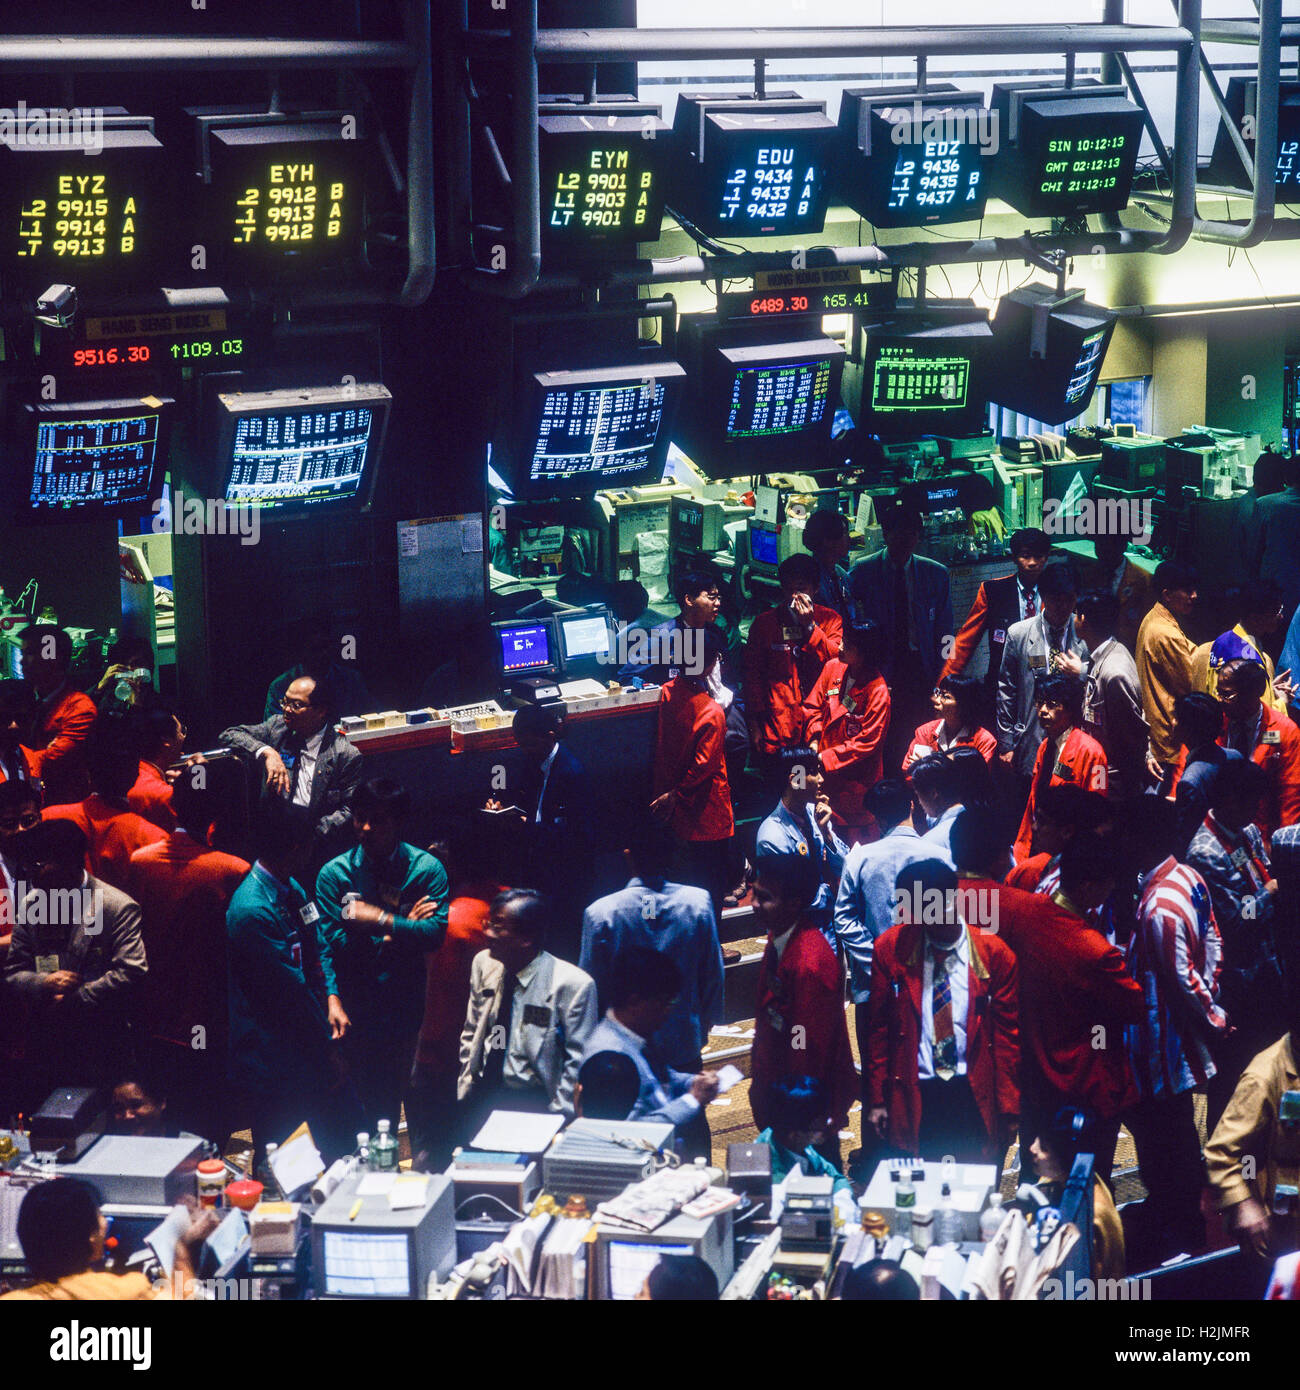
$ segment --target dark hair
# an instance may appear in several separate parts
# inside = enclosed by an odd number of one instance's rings
[[[26,804],[33,804],[40,810],[41,800],[37,787],[28,780],[12,779],[0,784],[0,813],[15,809]]]
[[[1246,696],[1263,697],[1268,685],[1268,679],[1265,667],[1258,662],[1245,658],[1237,658],[1224,664],[1219,673],[1220,683],[1225,675],[1231,675],[1234,683],[1238,683]]]
[[[951,695],[957,703],[962,719],[968,723],[976,723],[978,718],[979,698],[984,683],[976,677],[957,674],[950,674],[941,677],[937,684],[938,689]]]
[[[809,551],[849,532],[849,521],[838,511],[828,508],[823,508],[813,512],[806,520],[803,530],[803,542]]]
[[[12,679],[2,679],[0,683],[0,710],[11,711],[16,710],[30,714],[34,708],[33,696],[23,681]]]
[[[493,915],[510,908],[513,928],[532,942],[540,944],[545,940],[551,914],[550,902],[540,891],[530,888],[513,888],[498,894],[492,901],[490,908]]]
[[[909,782],[903,777],[889,777],[882,779],[869,788],[864,798],[864,807],[883,829],[891,830],[907,818],[912,808],[912,794]]]
[[[1174,707],[1175,723],[1182,726],[1194,742],[1188,746],[1197,746],[1217,739],[1224,725],[1224,710],[1218,700],[1204,692],[1194,692],[1177,698]]]
[[[54,661],[62,668],[66,670],[71,663],[73,651],[73,644],[70,636],[65,630],[52,624],[44,623],[32,623],[25,626],[19,634],[20,646],[35,642],[43,643],[52,638],[54,646]]]
[[[1103,1138],[1097,1115],[1090,1108],[1066,1106],[1058,1110],[1049,1122],[1045,1124],[1036,1137],[1050,1147],[1068,1171],[1077,1156],[1082,1153],[1092,1153],[1095,1157],[1097,1174],[1108,1173],[1114,1155],[1097,1153],[1097,1149]]]
[[[1268,495],[1282,490],[1285,485],[1288,460],[1279,454],[1266,450],[1256,459],[1253,470],[1252,485],[1256,495]]]
[[[562,714],[551,706],[530,703],[523,705],[515,711],[512,727],[513,736],[518,740],[520,733],[527,737],[557,737],[562,723]]]
[[[915,533],[920,533],[923,528],[921,513],[917,508],[899,500],[893,507],[881,507],[878,514],[878,520],[883,534],[887,536],[903,528]]]
[[[313,690],[310,700],[312,706],[324,710],[328,718],[332,719],[337,715],[339,695],[336,683],[332,676],[324,670],[308,671],[300,678],[313,680]]]
[[[609,991],[609,1003],[612,1008],[619,1009],[636,1000],[672,1000],[680,993],[683,983],[682,972],[675,962],[664,953],[642,946],[627,946],[615,955]]]
[[[856,622],[845,623],[841,639],[845,648],[852,647],[856,649],[870,667],[878,670],[884,653],[884,637],[879,624],[869,618]]]
[[[684,608],[686,598],[694,598],[699,594],[716,588],[721,589],[720,583],[716,575],[701,570],[690,570],[679,575],[672,586],[673,597],[679,607]]]
[[[1069,896],[1085,883],[1115,882],[1118,874],[1116,863],[1116,848],[1112,838],[1092,832],[1077,833],[1068,840],[1062,850],[1060,858],[1060,881],[1062,890]]]
[[[933,752],[915,762],[910,769],[911,784],[915,793],[931,798],[936,797],[943,799],[948,804],[953,804],[957,799],[957,779],[951,758],[945,753]]]
[[[1078,593],[1078,584],[1073,567],[1068,561],[1059,559],[1051,561],[1045,565],[1039,576],[1038,591],[1045,598],[1073,596]]]
[[[913,897],[919,889],[922,895],[934,891],[945,894],[955,893],[958,886],[957,874],[949,865],[936,858],[928,858],[906,865],[898,872],[895,881],[895,891]]]
[[[655,887],[667,878],[676,849],[676,841],[669,828],[660,826],[648,821],[639,821],[629,833],[627,846],[637,875]]]
[[[50,858],[60,864],[85,866],[88,846],[87,836],[76,822],[60,817],[43,820],[37,825],[21,833],[16,844],[15,855],[28,873],[38,858]]]
[[[89,1241],[99,1232],[99,1194],[91,1184],[80,1179],[60,1177],[34,1185],[24,1196],[17,1216],[17,1234],[27,1266],[37,1281],[50,1282],[87,1270],[90,1265]]]
[[[818,752],[806,745],[781,749],[778,755],[778,762],[784,776],[787,780],[792,772],[799,767],[816,769],[820,767]]]
[[[844,1283],[840,1297],[844,1301],[917,1301],[920,1297],[920,1290],[915,1280],[896,1262],[883,1259],[874,1259],[851,1268]]]
[[[611,586],[609,604],[612,612],[617,619],[624,622],[631,622],[644,612],[649,602],[649,596],[646,588],[639,580],[627,579],[618,581]]]
[[[392,779],[384,778],[372,778],[361,783],[352,799],[352,811],[355,818],[379,817],[400,823],[410,812],[411,797],[407,789]]]
[[[129,725],[137,750],[141,757],[148,758],[173,737],[178,716],[171,706],[156,699],[134,705],[129,714]]]
[[[1276,581],[1269,579],[1257,578],[1248,581],[1229,593],[1228,599],[1231,609],[1240,619],[1256,615],[1271,615],[1282,607],[1284,598],[1282,590]]]
[[[123,801],[137,779],[139,761],[130,712],[119,708],[110,708],[99,712],[85,744],[86,765],[94,792],[112,801]]]
[[[1117,806],[1118,829],[1121,845],[1132,861],[1143,872],[1162,862],[1179,848],[1179,812],[1173,800],[1157,796],[1139,796]]]
[[[987,873],[1006,851],[1006,837],[996,818],[973,810],[962,810],[954,820],[950,832],[950,851],[957,870],[966,873]]]
[[[951,764],[954,795],[954,801],[968,807],[990,807],[996,802],[996,795],[991,771],[983,756],[976,748],[969,746],[959,746],[949,750],[948,756]]]
[[[624,1052],[603,1051],[588,1056],[582,1063],[577,1077],[581,1090],[581,1102],[584,1118],[611,1121],[625,1121],[636,1106],[640,1091],[640,1079],[634,1060]]]
[[[816,559],[810,554],[802,552],[792,554],[778,566],[778,579],[781,584],[793,587],[803,583],[815,587],[820,580],[820,570]]]
[[[755,878],[771,889],[775,889],[782,899],[797,902],[801,911],[811,906],[817,894],[821,879],[819,866],[810,856],[793,853],[759,853],[755,865]]]
[[[1099,793],[1090,791],[1073,784],[1058,784],[1045,787],[1036,798],[1036,815],[1055,824],[1071,828],[1077,831],[1094,831],[1111,819],[1114,811],[1113,803]]]
[[[1153,589],[1157,595],[1167,591],[1194,588],[1197,581],[1196,569],[1189,564],[1176,560],[1167,560],[1160,563],[1155,569],[1152,582]]]
[[[1057,703],[1063,706],[1069,715],[1072,723],[1077,725],[1081,722],[1083,701],[1086,691],[1086,684],[1083,678],[1066,672],[1040,671],[1035,675],[1034,688],[1034,700],[1036,704],[1040,702]]]
[[[1212,810],[1230,801],[1248,801],[1262,799],[1268,790],[1268,775],[1265,770],[1248,758],[1226,761],[1216,769],[1209,798]]]
[[[717,1276],[709,1265],[695,1255],[661,1256],[648,1278],[647,1283],[650,1296],[652,1301],[717,1301],[720,1295]]]
[[[716,624],[709,624],[697,631],[702,633],[703,650],[701,662],[697,670],[693,667],[685,668],[687,674],[695,679],[703,679],[713,668],[715,664],[724,654],[725,644],[723,636]]]
[[[269,795],[263,797],[257,808],[253,841],[256,855],[275,862],[299,853],[306,848],[312,836],[313,822],[308,808],[294,804],[279,796]]]
[[[1052,543],[1044,531],[1037,527],[1024,527],[1013,532],[1008,541],[1009,552],[1014,559],[1022,555],[1040,555],[1045,557],[1052,552]]]
[[[1089,590],[1076,599],[1075,610],[1076,614],[1085,618],[1089,625],[1096,629],[1098,633],[1108,636],[1113,634],[1119,621],[1121,606],[1119,597],[1105,590]]]
[[[808,1076],[781,1078],[768,1087],[768,1112],[773,1121],[773,1131],[811,1131],[827,1128],[831,1118],[825,1085],[819,1079]]]

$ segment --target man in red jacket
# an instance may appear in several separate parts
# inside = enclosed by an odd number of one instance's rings
[[[725,759],[726,713],[709,692],[708,679],[722,656],[722,638],[716,626],[704,627],[698,669],[685,668],[663,686],[659,707],[650,814],[658,824],[669,826],[681,849],[681,880],[709,892],[717,920],[721,922],[724,897],[728,888],[728,850],[734,831],[734,817]]]
[[[1086,914],[1099,908],[1116,886],[1118,852],[1113,840],[1090,834],[1077,834],[1061,849],[1059,890],[1051,896],[1033,895],[1033,911],[1003,914],[998,934],[1015,953],[1020,969],[1021,1035],[1021,1158],[1025,1164],[1029,1144],[1063,1106],[1088,1106],[1099,1115],[1104,1132],[1103,1151],[1097,1153],[1097,1173],[1109,1182],[1121,1111],[1136,1101],[1137,1091],[1125,1048],[1125,1027],[1146,1017],[1142,990],[1129,974],[1120,952],[1087,922]]]
[[[1266,845],[1279,827],[1300,823],[1300,729],[1286,716],[1266,706],[1261,699],[1269,682],[1264,666],[1249,659],[1236,659],[1219,668],[1218,697],[1226,712],[1227,724],[1219,744],[1250,758],[1267,773],[1269,786],[1255,821]]]
[[[1103,795],[1107,790],[1108,760],[1102,745],[1082,728],[1082,708],[1086,685],[1080,677],[1062,672],[1039,672],[1035,684],[1036,714],[1045,736],[1040,744],[1034,765],[1029,794],[1014,847],[1013,858],[1019,864],[1033,853],[1033,830],[1037,799],[1049,786],[1072,785]]]
[[[200,1134],[223,1137],[226,1132],[225,1083],[228,1019],[225,916],[232,896],[251,868],[244,859],[209,848],[209,830],[215,823],[220,837],[221,807],[200,767],[191,767],[175,785],[172,803],[179,822],[175,830],[131,854],[127,890],[141,906],[143,939],[149,963],[141,1011],[153,1069],[164,1078],[182,1124]]]
[[[834,1126],[823,1151],[839,1167],[840,1149],[837,1132],[847,1124],[848,1110],[860,1092],[846,1026],[843,976],[836,953],[809,915],[820,882],[818,867],[807,855],[759,855],[754,886],[754,917],[767,939],[759,980],[751,1061],[751,1101],[755,1125],[760,1131],[772,1125],[774,1117],[766,1111],[773,1083],[787,1078],[811,1075],[824,1083]]]
[[[172,782],[166,777],[166,770],[181,758],[187,732],[174,711],[168,706],[152,702],[132,709],[131,720],[139,758],[136,780],[126,796],[133,811],[167,831],[175,829],[176,819],[172,803]]]
[[[68,676],[72,658],[72,640],[64,630],[49,624],[30,624],[21,631],[21,648],[24,680],[37,698],[31,747],[35,755],[35,774],[43,783],[46,806],[80,801],[91,792],[85,759],[86,743],[96,718],[96,708],[88,696],[73,687]]]
[[[753,750],[772,762],[781,751],[803,743],[804,712],[801,705],[815,685],[826,663],[840,656],[842,620],[838,612],[813,601],[820,576],[817,562],[811,555],[800,553],[789,556],[778,568],[782,602],[754,617],[745,651],[745,707]],[[781,773],[778,766],[772,770],[779,780]]]
[[[22,681],[4,680],[0,682],[0,785],[10,781],[32,783],[34,794],[39,802],[41,793],[36,771],[37,755],[23,745],[31,712],[30,694]]]
[[[1014,955],[1002,940],[974,925],[986,904],[941,861],[930,858],[905,867],[896,880],[902,920],[877,940],[873,961],[866,1084],[867,1120],[879,1139],[904,1154],[936,1159],[952,1154],[961,1162],[1001,1162],[1015,1128],[1019,1110],[1017,969]],[[973,819],[974,813],[962,812],[957,823]]]

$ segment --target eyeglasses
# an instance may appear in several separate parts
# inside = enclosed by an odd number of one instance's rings
[[[0,819],[0,831],[13,832],[30,829],[41,823],[41,817],[39,813],[34,812],[18,818],[8,817]]]
[[[311,707],[309,701],[292,700],[285,698],[280,701],[280,706],[281,710],[287,713],[303,712]]]

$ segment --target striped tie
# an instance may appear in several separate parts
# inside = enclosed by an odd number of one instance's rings
[[[956,1040],[953,1027],[951,993],[947,969],[948,952],[932,949],[933,969],[932,1009],[934,1041],[934,1070],[937,1077],[945,1082],[956,1076],[957,1055]]]

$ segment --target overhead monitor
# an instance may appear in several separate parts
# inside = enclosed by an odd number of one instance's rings
[[[1007,294],[999,302],[993,324],[994,343],[999,370],[990,377],[989,398],[1000,405],[1049,424],[1060,424],[1082,415],[1092,400],[1116,321],[1107,309],[1085,302],[1081,293],[1063,296],[1049,285],[1028,285]]]
[[[165,151],[147,118],[104,117],[102,127],[71,125],[65,137],[35,139],[29,123],[18,122],[9,141],[0,141],[0,263],[26,288],[40,292],[53,282],[69,283],[81,289],[137,285],[158,276],[164,229],[176,215],[166,192]]]
[[[498,644],[501,675],[507,679],[554,673],[559,665],[558,648],[554,623],[550,618],[531,618],[493,624]]]
[[[659,238],[664,205],[664,157],[670,142],[660,107],[608,101],[573,108],[556,104],[543,105],[539,121],[543,250],[547,258],[577,257],[627,248]]]
[[[733,324],[705,315],[684,316],[679,342],[690,373],[688,400],[681,417],[679,434],[694,463],[707,477],[726,478],[777,467],[814,467],[828,452],[845,353],[839,344],[805,326],[803,335],[781,334],[769,325]]]
[[[781,92],[764,99],[740,99],[724,94],[686,93],[679,95],[672,129],[675,152],[669,203],[703,232],[714,237],[748,237],[822,232],[829,196],[828,171],[836,128],[826,115],[824,103],[803,100],[794,92]]]
[[[285,270],[334,268],[356,256],[361,247],[365,173],[371,145],[359,135],[355,114],[340,112],[330,117],[307,121],[227,123],[231,118],[199,118],[204,155],[203,234],[221,273],[265,274]]]
[[[1224,97],[1227,115],[1220,118],[1209,166],[1202,177],[1203,183],[1250,191],[1255,149],[1255,132],[1259,119],[1257,78],[1235,75],[1229,77]],[[1276,200],[1285,203],[1300,202],[1300,82],[1284,81],[1279,84],[1278,127],[1278,148],[1275,173]],[[1225,124],[1230,118],[1241,138],[1251,162],[1249,172],[1242,162]]]
[[[986,311],[964,308],[944,313],[909,315],[865,326],[860,360],[846,373],[844,399],[859,429],[886,439],[914,438],[924,435],[965,436],[983,432],[987,399],[985,384],[992,335]]]
[[[166,448],[169,419],[174,400],[153,397],[68,403],[26,404],[22,409],[13,443],[14,480],[23,490],[16,507],[17,516],[32,521],[67,520],[100,517],[128,518],[146,513],[161,493],[167,458]]]
[[[276,519],[368,508],[384,440],[391,398],[385,386],[373,383],[244,393],[224,393],[216,397],[219,419],[216,437],[216,496],[229,503],[259,508]]]
[[[1074,217],[1090,213],[1120,211],[1127,205],[1143,132],[1142,110],[1126,97],[1124,88],[1080,85],[1069,89],[1014,82],[994,84],[992,105],[1004,141],[994,169],[995,193],[1020,212],[1030,216]]]
[[[609,487],[657,483],[662,479],[673,412],[685,373],[679,363],[655,356],[639,360],[633,357],[617,365],[527,373],[517,393],[510,437],[499,454],[494,450],[494,464],[517,499],[584,496]]]
[[[894,228],[977,220],[984,216],[987,193],[986,173],[996,146],[996,127],[980,93],[960,92],[947,83],[921,90],[913,87],[852,89],[844,91],[839,115],[833,190],[839,199],[879,228]]]

